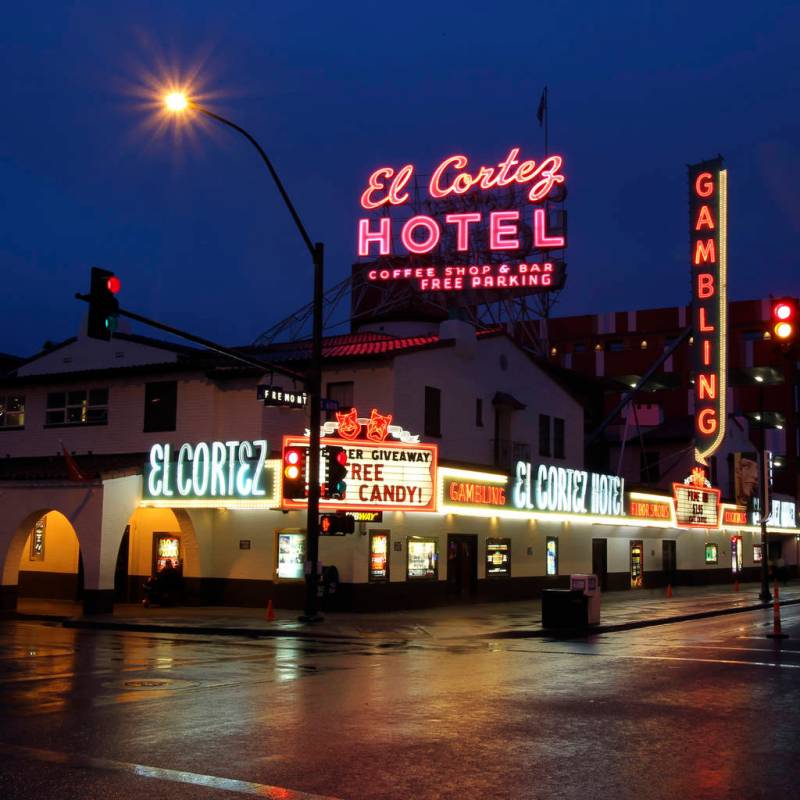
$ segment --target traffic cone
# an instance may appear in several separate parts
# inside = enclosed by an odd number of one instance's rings
[[[671,599],[673,595],[673,592],[671,584],[668,584],[666,591],[666,597],[667,599]]]
[[[739,581],[738,577],[735,580],[735,584],[734,591],[739,593],[740,589]]]
[[[266,613],[266,620],[271,622],[275,620],[275,614],[273,606],[273,601],[270,599],[267,606]]]
[[[789,638],[787,634],[782,632],[781,625],[780,611],[779,594],[779,585],[777,579],[775,582],[773,596],[774,600],[773,605],[773,631],[767,634],[767,638],[780,639]]]

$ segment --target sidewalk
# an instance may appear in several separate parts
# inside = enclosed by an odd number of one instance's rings
[[[209,635],[293,637],[334,639],[392,639],[521,638],[552,635],[541,628],[541,605],[540,600],[451,606],[391,613],[329,613],[322,624],[311,626],[298,623],[298,610],[278,610],[274,621],[270,622],[262,609],[223,607],[186,607],[145,609],[139,605],[117,605],[112,616],[83,617],[78,604],[22,598],[16,618],[47,619],[71,628],[101,629]],[[747,583],[737,594],[732,586],[675,588],[673,597],[667,599],[663,589],[605,593],[602,598],[601,625],[592,629],[594,634],[722,615],[766,607],[758,599],[759,584]],[[800,604],[800,584],[781,587],[781,604]]]

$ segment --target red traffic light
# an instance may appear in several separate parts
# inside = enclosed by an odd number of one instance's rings
[[[116,294],[120,291],[121,287],[121,280],[115,275],[111,275],[107,280],[106,284],[107,288],[112,294]]]
[[[790,298],[784,298],[773,302],[771,311],[772,321],[772,332],[775,338],[784,342],[795,337],[796,333],[797,300]]]
[[[330,515],[323,515],[320,520],[320,528],[322,532],[327,534],[330,530],[332,526],[332,521]]]
[[[346,465],[348,461],[346,451],[343,449],[336,454],[336,460],[338,464],[343,466]]]

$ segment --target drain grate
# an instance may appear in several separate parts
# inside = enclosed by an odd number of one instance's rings
[[[137,679],[133,680],[128,680],[123,683],[125,688],[144,689],[161,688],[169,685],[170,681],[166,680],[146,679]]]

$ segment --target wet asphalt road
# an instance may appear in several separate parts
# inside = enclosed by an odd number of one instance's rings
[[[763,611],[569,641],[417,638],[409,641],[390,635],[351,643],[281,639],[256,640],[68,630],[48,624],[0,623],[0,798],[171,798],[231,798],[253,796],[302,800],[315,797],[362,798],[671,798],[800,798],[800,606],[784,609],[784,627],[793,637],[778,647],[764,637],[771,615]]]

